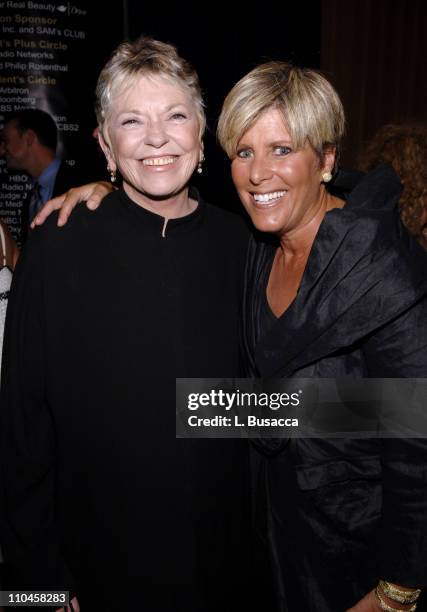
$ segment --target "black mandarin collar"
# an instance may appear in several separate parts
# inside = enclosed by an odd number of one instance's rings
[[[190,187],[189,193],[189,197],[197,201],[197,207],[194,211],[183,217],[168,220],[166,225],[165,234],[166,239],[172,236],[188,233],[193,231],[199,227],[203,220],[205,213],[206,206],[198,191],[195,187]],[[121,202],[131,213],[139,217],[146,227],[161,236],[164,229],[165,221],[165,217],[148,210],[139,205],[127,195],[125,191],[121,188],[118,193]]]

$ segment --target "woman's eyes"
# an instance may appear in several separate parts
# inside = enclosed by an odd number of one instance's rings
[[[237,157],[244,159],[248,159],[251,155],[252,153],[250,149],[242,149],[237,151]]]
[[[279,156],[285,156],[292,152],[292,149],[288,146],[283,145],[280,145],[272,147],[272,151],[274,155]],[[253,153],[251,149],[241,149],[237,151],[237,157],[243,159],[247,159],[251,157]]]
[[[176,121],[182,121],[187,119],[187,115],[184,113],[180,112],[176,112],[166,118],[169,120]],[[141,119],[131,118],[127,118],[122,121],[122,125],[124,126],[131,125],[141,124],[145,123]]]
[[[292,152],[292,149],[290,147],[282,145],[278,146],[275,146],[273,150],[276,155],[282,156],[287,155]]]
[[[173,113],[169,118],[169,119],[176,120],[183,120],[187,118],[187,117],[185,114],[180,112],[175,112],[177,113]]]

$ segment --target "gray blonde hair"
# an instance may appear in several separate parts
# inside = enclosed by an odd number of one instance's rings
[[[243,135],[265,111],[273,108],[280,111],[290,135],[294,148],[302,148],[307,140],[322,161],[326,145],[338,147],[344,131],[345,123],[344,110],[339,96],[328,80],[318,72],[314,70],[295,67],[290,64],[282,62],[270,62],[258,66],[241,79],[232,89],[225,99],[219,120],[217,133],[220,144],[231,159],[236,155],[238,142]]]
[[[114,97],[117,93],[121,93],[141,76],[159,76],[168,79],[188,93],[194,104],[199,124],[199,135],[201,140],[205,129],[206,120],[202,95],[197,74],[190,64],[180,56],[174,46],[151,38],[142,36],[133,42],[125,42],[119,45],[113,53],[101,72],[97,83],[95,109],[99,127],[104,135],[104,125],[108,118]]]

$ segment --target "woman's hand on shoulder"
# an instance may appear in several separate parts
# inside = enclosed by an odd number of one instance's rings
[[[57,225],[61,226],[65,225],[72,211],[78,203],[85,201],[87,207],[91,210],[95,210],[100,204],[104,197],[114,190],[112,184],[106,181],[89,183],[79,187],[72,188],[65,193],[48,201],[38,213],[31,224],[33,230],[35,226],[43,224],[47,217],[55,210],[60,210]]]

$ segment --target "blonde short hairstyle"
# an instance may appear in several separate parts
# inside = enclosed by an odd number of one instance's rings
[[[326,78],[315,70],[299,68],[283,62],[270,62],[258,66],[241,79],[232,89],[225,99],[219,120],[217,133],[220,144],[230,158],[235,157],[239,140],[264,112],[273,108],[281,112],[295,148],[301,148],[308,141],[321,160],[326,146],[338,147],[344,131],[345,119],[342,103],[336,91]]]
[[[158,76],[167,79],[188,93],[194,104],[199,124],[199,135],[201,140],[205,129],[206,121],[203,101],[197,73],[188,62],[178,55],[176,48],[172,45],[147,37],[142,36],[133,42],[125,42],[119,45],[113,53],[101,72],[97,83],[95,109],[100,130],[104,135],[104,126],[109,116],[115,97],[120,94],[142,76]]]

